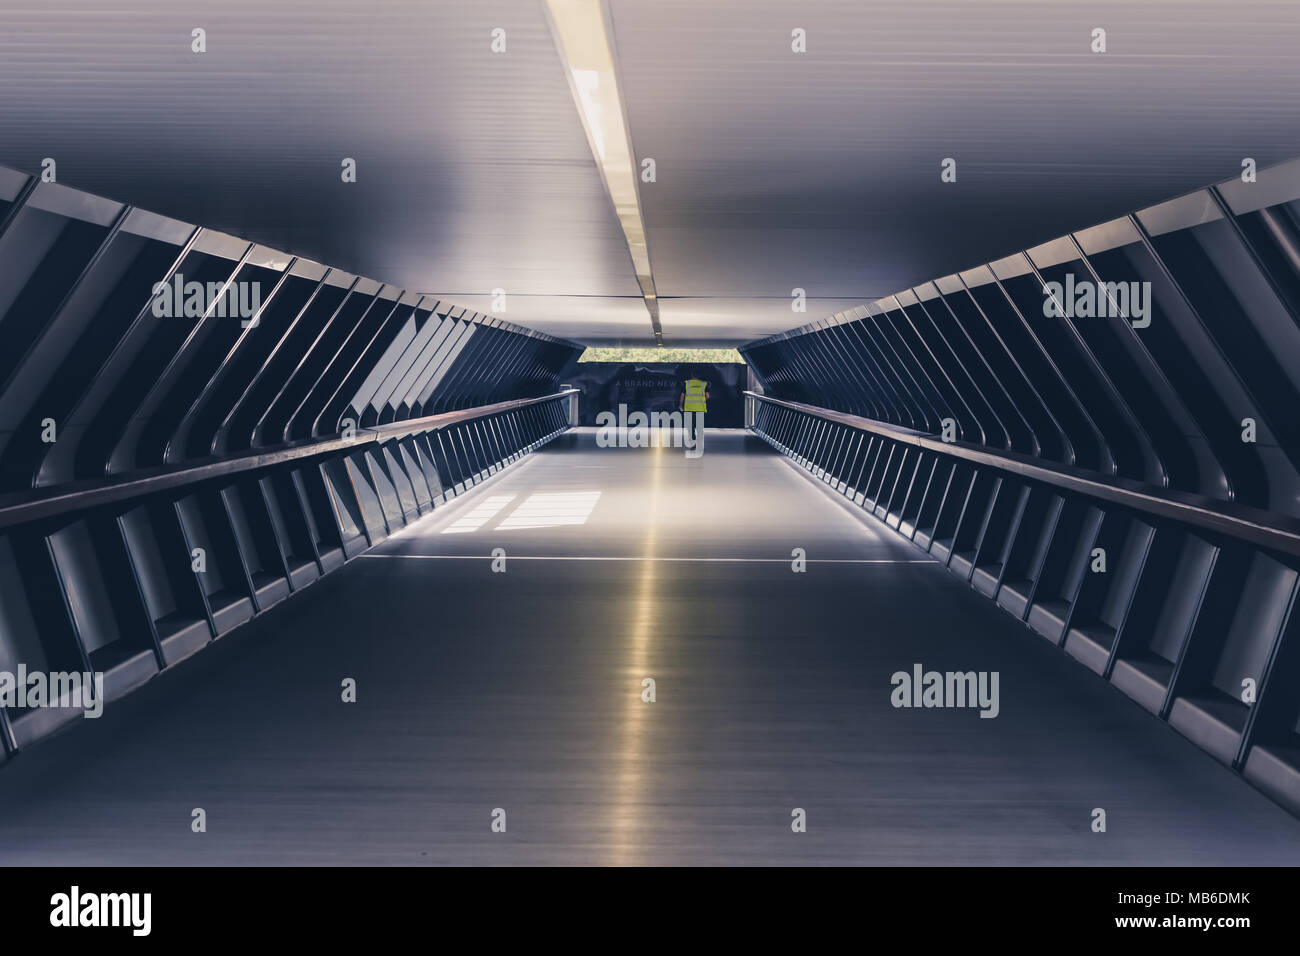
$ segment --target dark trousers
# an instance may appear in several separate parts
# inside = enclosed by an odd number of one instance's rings
[[[698,442],[703,426],[704,412],[683,412],[687,419],[686,426],[687,432],[693,442]]]

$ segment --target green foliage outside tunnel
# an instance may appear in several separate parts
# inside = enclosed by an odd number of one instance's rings
[[[579,357],[579,362],[625,363],[728,364],[744,364],[744,360],[736,349],[718,348],[707,349],[667,348],[643,348],[589,348]]]

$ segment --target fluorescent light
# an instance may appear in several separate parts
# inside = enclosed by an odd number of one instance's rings
[[[570,85],[595,159],[621,226],[657,343],[662,341],[658,304],[641,206],[639,201],[637,167],[631,144],[618,84],[604,0],[545,0],[555,41],[570,79]]]

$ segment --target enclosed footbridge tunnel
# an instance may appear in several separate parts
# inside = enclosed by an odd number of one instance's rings
[[[21,864],[496,863],[1298,863],[1300,855],[1300,458],[1300,9],[1269,3],[780,3],[495,0],[404,4],[123,1],[103,8],[53,1],[2,11],[0,78],[0,862]]]

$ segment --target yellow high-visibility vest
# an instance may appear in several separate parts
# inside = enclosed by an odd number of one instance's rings
[[[706,402],[706,393],[707,383],[697,379],[688,379],[685,383],[685,396],[683,410],[687,412],[698,412],[703,413],[707,411]]]

